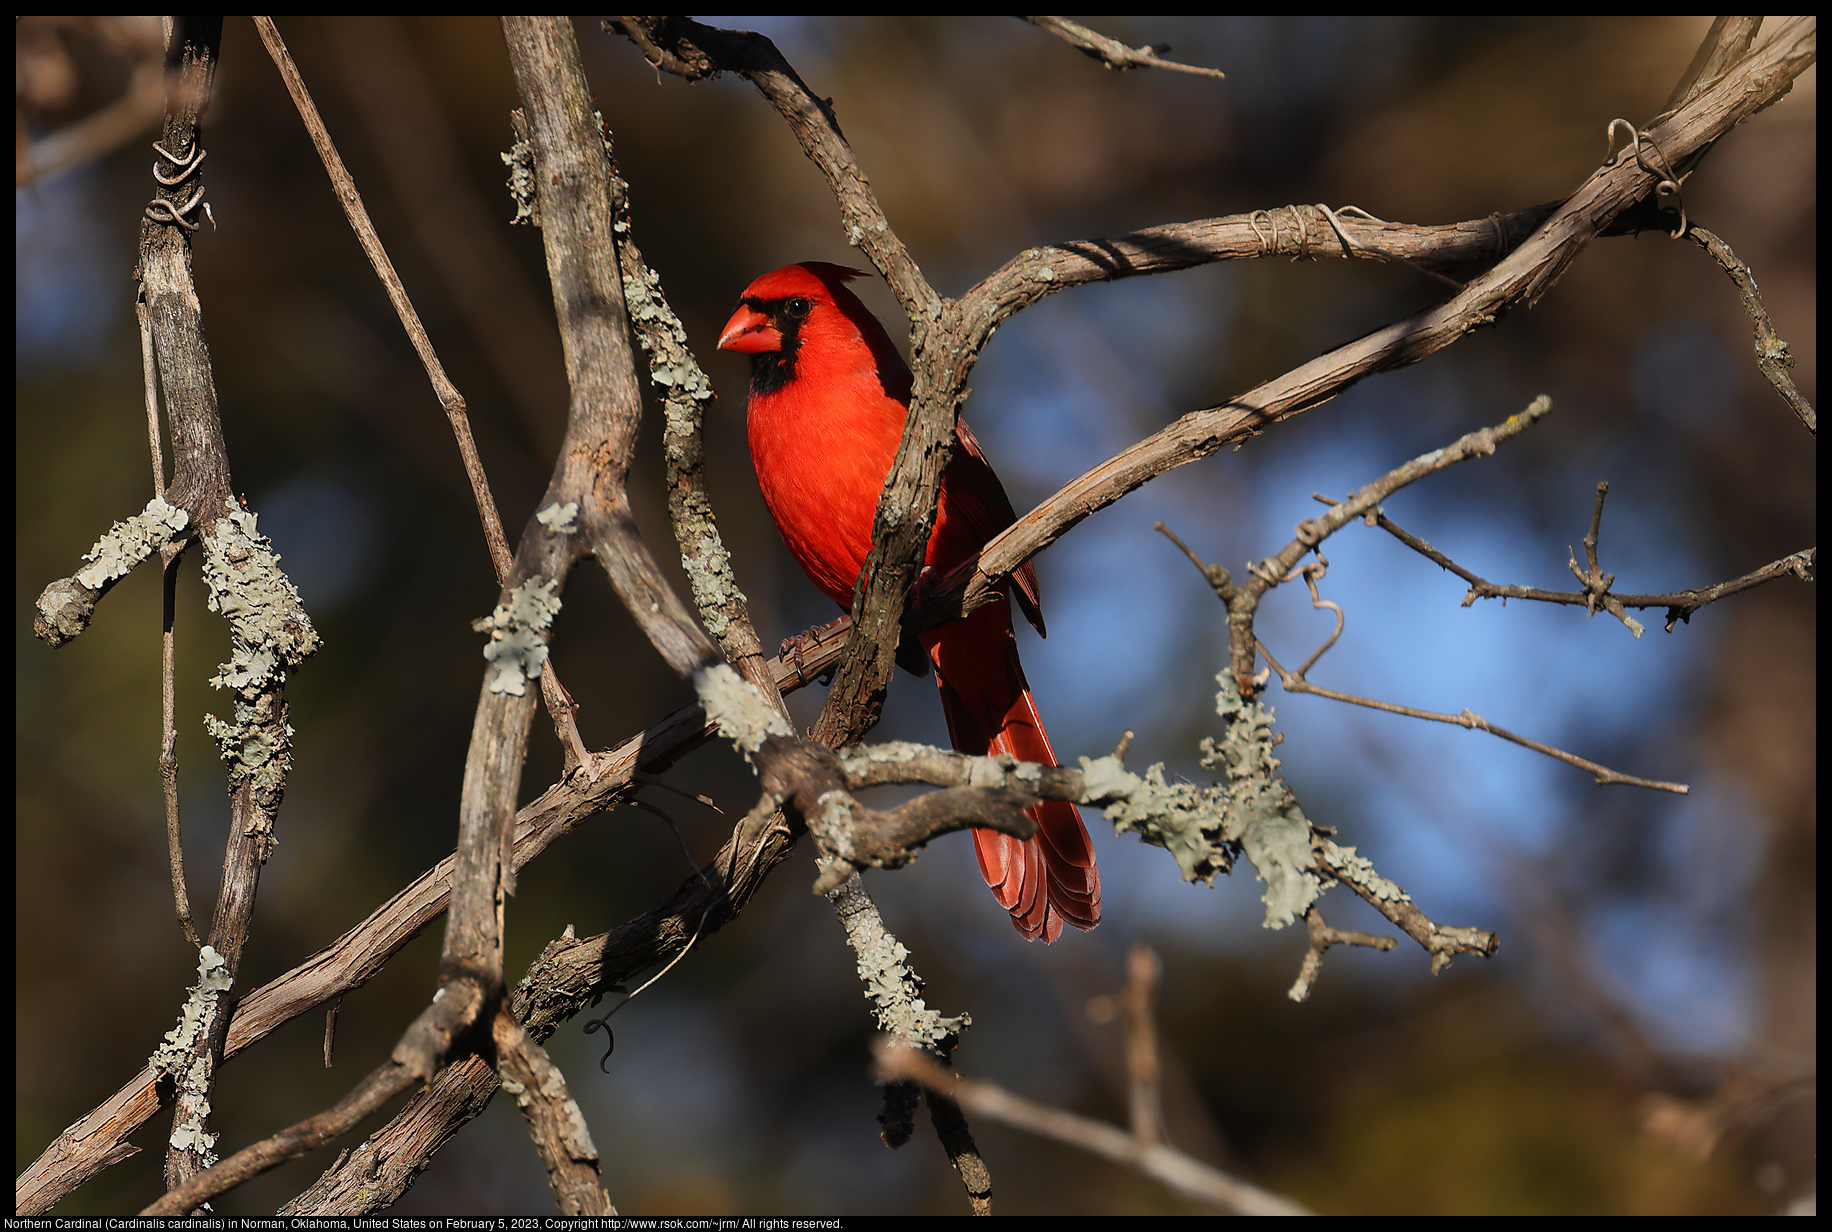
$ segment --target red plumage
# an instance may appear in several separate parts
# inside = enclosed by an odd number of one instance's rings
[[[766,273],[747,288],[717,345],[752,356],[748,427],[752,459],[766,504],[788,546],[820,590],[846,609],[870,548],[873,518],[903,431],[911,388],[910,372],[880,324],[844,284],[859,272],[820,261]],[[1001,754],[1050,765],[1057,763],[1019,661],[1008,598],[921,635],[934,666],[953,747],[971,754]],[[1065,922],[1090,929],[1100,920],[1099,877],[1088,836],[1074,804],[1049,800],[1029,811],[1039,831],[1027,842],[987,829],[972,832],[982,873],[1021,934],[1053,942]],[[955,446],[944,475],[925,565],[942,574],[968,559],[1016,519],[1008,498],[967,424],[957,421]],[[1018,603],[1040,633],[1043,629],[1034,571],[1028,563],[1013,575]]]

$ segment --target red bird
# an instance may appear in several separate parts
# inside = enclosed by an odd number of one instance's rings
[[[752,355],[747,434],[764,501],[789,548],[819,589],[847,610],[870,547],[874,515],[903,432],[912,376],[883,328],[845,284],[861,272],[825,262],[807,262],[765,274],[747,287],[717,346]],[[953,748],[974,755],[1002,753],[1052,766],[1057,763],[1018,658],[1008,598],[920,635],[934,666]],[[1050,800],[1028,811],[1039,830],[1025,842],[993,830],[973,830],[980,871],[1025,937],[1055,941],[1065,921],[1085,931],[1100,919],[1100,881],[1090,842],[1075,805]],[[973,556],[1016,518],[1009,500],[968,425],[957,421],[955,446],[943,475],[937,516],[925,563],[940,575]],[[1028,563],[1014,574],[1018,603],[1041,635],[1043,631],[1035,572]]]

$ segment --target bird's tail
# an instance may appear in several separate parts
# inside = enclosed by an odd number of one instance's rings
[[[978,609],[964,621],[938,627],[927,636],[952,743],[956,750],[976,755],[1005,754],[1024,760],[1055,766],[1056,759],[1019,661],[1007,603],[994,603]],[[1091,844],[1077,807],[1067,801],[1046,801],[1026,811],[1039,827],[1031,839],[1021,840],[994,830],[977,829],[972,832],[980,868],[997,901],[1009,911],[1013,924],[1027,939],[1057,940],[1064,922],[1084,930],[1094,928],[1101,915],[1100,881]]]

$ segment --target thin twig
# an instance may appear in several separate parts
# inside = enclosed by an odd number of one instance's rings
[[[1625,785],[1683,794],[1690,792],[1686,784],[1647,779],[1621,773],[1562,750],[1530,739],[1493,724],[1467,709],[1457,714],[1429,711],[1343,693],[1319,686],[1286,671],[1263,644],[1259,643],[1258,650],[1280,677],[1282,685],[1288,692],[1309,694],[1385,712],[1483,731],[1579,768],[1593,775],[1598,786]]]
[[[169,544],[161,549],[163,608],[161,643],[161,732],[159,764],[164,804],[169,866],[176,915],[183,937],[196,950],[202,943],[196,932],[186,884],[177,782],[176,722],[175,569],[184,548]],[[157,384],[157,365],[151,317],[144,295],[136,295],[135,305],[143,363],[143,383],[154,494],[162,499],[167,494]]]
[[[1395,938],[1334,928],[1324,921],[1318,908],[1314,904],[1304,913],[1310,944],[1301,966],[1300,973],[1287,995],[1294,1002],[1306,1001],[1320,973],[1323,954],[1336,944],[1348,944],[1389,951],[1398,944]]]
[[[1788,371],[1795,364],[1787,343],[1775,332],[1751,270],[1719,236],[1693,224],[1686,236],[1706,251],[1724,270],[1736,286],[1754,330],[1754,348],[1759,368],[1809,431],[1816,434],[1816,410],[1801,392]]]
[[[1397,714],[1485,731],[1593,773],[1599,785],[1626,784],[1685,794],[1686,786],[1626,775],[1491,724],[1467,709],[1456,715],[1418,709],[1334,691],[1311,683],[1305,675],[1342,632],[1344,616],[1340,606],[1321,598],[1317,590],[1318,565],[1299,568],[1299,562],[1331,535],[1358,517],[1378,515],[1379,502],[1406,485],[1464,460],[1492,453],[1496,447],[1550,413],[1551,401],[1542,395],[1524,411],[1498,425],[1465,435],[1449,446],[1417,457],[1358,490],[1345,502],[1328,501],[1328,513],[1300,524],[1295,537],[1282,550],[1255,563],[1227,605],[1231,635],[1250,639],[1251,648],[1267,660],[1288,692],[1304,693]],[[1284,668],[1252,631],[1252,614],[1268,589],[1301,576],[1309,585],[1314,606],[1335,610],[1338,621],[1328,640],[1295,671]],[[1253,680],[1253,656],[1235,646],[1232,651],[1236,681]],[[1179,542],[1185,553],[1208,578],[1210,569]],[[1593,571],[1596,522],[1594,517],[1590,539]]]
[[[1301,1215],[1311,1213],[1294,1202],[1222,1172],[1164,1144],[1144,1142],[1116,1127],[1018,1096],[995,1084],[969,1080],[949,1073],[925,1055],[883,1036],[873,1047],[880,1079],[911,1079],[956,1101],[965,1110],[1102,1157],[1150,1176],[1189,1198],[1232,1213],[1260,1215]]]
[[[488,550],[499,584],[506,590],[511,584],[513,560],[494,497],[471,431],[466,402],[447,375],[396,270],[301,75],[271,17],[256,16],[254,22],[283,79],[331,181],[335,193],[358,240],[382,284],[446,414],[470,485]],[[540,679],[543,698],[556,731],[570,755],[583,761],[585,744],[579,735],[570,698],[550,664]]]
[[[162,549],[164,564],[162,572],[163,615],[161,641],[161,741],[158,761],[164,802],[170,876],[177,918],[183,936],[193,948],[200,948],[202,943],[196,932],[186,884],[179,799],[176,718],[176,664],[175,629],[177,565],[182,555],[182,547],[175,549]]]
[[[166,479],[160,420],[157,381],[157,367],[152,323],[144,295],[136,295],[135,310],[139,329],[143,366],[143,385],[154,494],[162,498],[166,495]]]
[[[1716,601],[1788,575],[1803,581],[1813,581],[1817,548],[1808,548],[1771,562],[1737,578],[1709,586],[1665,593],[1615,593],[1611,596],[1625,608],[1666,608],[1666,630],[1671,632],[1675,623],[1688,622],[1692,613]],[[1481,577],[1391,520],[1383,510],[1372,514],[1374,524],[1417,553],[1470,584],[1461,605],[1468,607],[1483,598],[1518,599],[1586,607],[1592,600],[1586,591],[1557,591],[1543,588],[1500,584]]]
[[[1366,859],[1321,834],[1313,838],[1316,861],[1311,871],[1317,875],[1346,885],[1377,911],[1400,928],[1430,955],[1433,975],[1439,973],[1458,954],[1492,957],[1499,951],[1500,938],[1492,931],[1475,927],[1439,925],[1419,910],[1402,887],[1380,875]]]
[[[1259,433],[1272,423],[1321,404],[1368,375],[1418,362],[1519,305],[1533,303],[1551,287],[1582,251],[1651,191],[1655,177],[1631,160],[1600,166],[1579,189],[1544,217],[1532,234],[1445,303],[1383,328],[1211,409],[1194,411],[1072,481],[988,543],[978,556],[929,588],[918,620],[922,628],[960,617],[991,598],[1004,578],[1083,519],[1170,470]],[[961,297],[961,317],[972,326],[959,348],[972,353],[1012,314],[1050,294],[1090,281],[1112,280],[1222,259],[1195,245],[1167,265],[1140,260],[1134,252],[1097,239],[1026,250]],[[1682,163],[1750,115],[1778,100],[1815,59],[1813,18],[1788,22],[1775,38],[1652,127],[1673,161]]]
[[[1171,49],[1169,43],[1134,48],[1065,18],[1053,16],[1025,16],[1024,20],[1055,35],[1092,58],[1100,61],[1109,69],[1123,72],[1138,68],[1153,68],[1221,79],[1226,77],[1221,70],[1162,59]]]
[[[1583,585],[1587,610],[1593,617],[1599,604],[1619,619],[1636,639],[1645,631],[1641,624],[1628,615],[1622,602],[1609,593],[1615,579],[1615,574],[1605,574],[1600,567],[1598,553],[1602,515],[1609,485],[1606,480],[1597,484],[1590,526],[1582,542],[1586,548],[1587,567],[1580,570],[1573,553],[1568,561],[1568,568]]]
[[[1155,1017],[1157,990],[1162,977],[1162,964],[1156,953],[1141,941],[1129,949],[1127,964],[1128,979],[1123,998],[1126,1015],[1126,1067],[1128,1076],[1129,1120],[1133,1138],[1140,1143],[1157,1144],[1168,1143],[1162,1103],[1162,1074]]]
[[[1265,594],[1272,588],[1297,576],[1299,563],[1337,530],[1378,508],[1380,502],[1407,485],[1469,459],[1490,455],[1497,447],[1538,422],[1551,412],[1551,400],[1542,395],[1521,412],[1494,426],[1469,433],[1449,445],[1414,458],[1357,490],[1345,502],[1331,502],[1327,514],[1299,523],[1294,538],[1278,552],[1254,564],[1228,605],[1230,617],[1230,654],[1238,688],[1247,693],[1254,675],[1252,618]],[[1293,675],[1300,676],[1320,657],[1321,650]],[[1311,582],[1314,603],[1325,606],[1316,595],[1314,574],[1304,573]]]
[[[493,495],[471,432],[465,401],[449,378],[376,231],[353,181],[271,16],[255,16],[254,23],[281,76],[331,180],[334,191],[359,242],[381,282],[451,424],[472,489],[490,556],[500,583],[507,587],[511,569],[511,554]]]

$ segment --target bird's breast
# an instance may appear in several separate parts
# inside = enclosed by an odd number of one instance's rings
[[[801,400],[753,398],[748,419],[752,458],[762,496],[788,547],[821,590],[843,606],[850,606],[853,585],[870,549],[873,517],[902,432],[903,409],[880,395],[869,402],[854,400],[850,408],[840,400]]]

